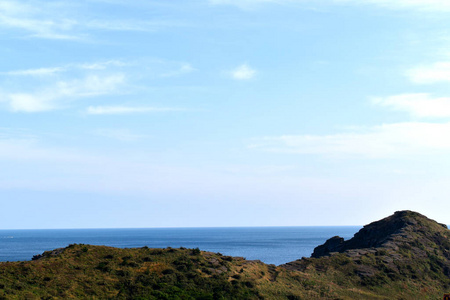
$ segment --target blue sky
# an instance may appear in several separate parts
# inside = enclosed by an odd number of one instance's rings
[[[361,225],[404,209],[416,210],[443,223],[450,223],[450,138],[450,2],[441,0],[252,0],[140,1],[104,0],[62,1],[35,0],[25,1],[2,0],[0,4],[0,175],[0,228],[73,228],[229,226]]]

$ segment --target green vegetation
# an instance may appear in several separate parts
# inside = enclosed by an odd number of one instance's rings
[[[364,230],[368,232],[375,232],[381,242],[374,248],[348,248],[342,252],[316,258],[305,258],[280,266],[268,265],[258,261],[248,261],[243,258],[225,256],[218,253],[205,252],[198,249],[151,249],[147,247],[132,249],[121,249],[103,246],[71,245],[63,249],[48,251],[34,257],[32,261],[0,263],[0,299],[441,299],[444,292],[450,291],[450,231],[443,226],[416,213],[408,212],[391,219],[387,219],[367,225]],[[389,234],[383,237],[380,228],[390,227],[386,222],[395,224],[396,230],[389,229]],[[360,243],[366,243],[363,237],[359,236]],[[366,234],[372,239],[374,234]],[[355,240],[350,240],[350,244],[355,244]]]
[[[32,261],[26,262],[10,262],[0,264],[0,299],[68,299],[72,298],[111,299],[258,299],[258,293],[252,284],[242,281],[230,281],[233,258],[206,252],[201,252],[197,249],[150,249],[146,247],[138,249],[119,249],[101,246],[79,245],[71,245],[67,248],[46,252]]]

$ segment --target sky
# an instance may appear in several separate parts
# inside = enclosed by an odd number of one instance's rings
[[[450,224],[450,3],[446,0],[226,0],[161,1],[89,0],[72,1],[44,0],[1,0],[0,10],[0,229],[265,226],[363,225],[405,209],[417,211],[442,223]]]

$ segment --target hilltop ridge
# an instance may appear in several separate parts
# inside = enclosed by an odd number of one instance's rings
[[[447,226],[430,219],[419,213],[407,210],[394,212],[394,214],[381,220],[373,222],[365,226],[349,240],[345,242],[343,238],[336,236],[331,238],[322,245],[315,248],[311,256],[317,258],[328,255],[334,252],[343,252],[352,250],[372,248],[383,248],[397,250],[403,243],[415,243],[419,242],[424,245],[432,243],[440,245],[443,240],[445,234],[448,230]]]

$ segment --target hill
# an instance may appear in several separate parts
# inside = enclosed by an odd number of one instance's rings
[[[282,266],[288,269],[313,274],[319,278],[343,286],[361,288],[384,299],[400,299],[404,298],[421,299],[437,299],[442,298],[442,294],[450,289],[450,233],[446,225],[440,224],[416,212],[408,211],[398,211],[391,216],[365,226],[349,240],[345,241],[339,237],[333,237],[320,246],[316,247],[310,259],[305,258]]]
[[[412,211],[400,211],[387,218],[367,225],[346,242],[341,237],[334,237],[315,249],[311,258],[304,258],[281,266],[269,265],[256,261],[193,249],[151,249],[147,247],[131,249],[121,249],[103,246],[73,245],[36,255],[32,261],[0,263],[0,299],[197,299],[442,299],[442,294],[450,289],[450,232],[445,226]]]

